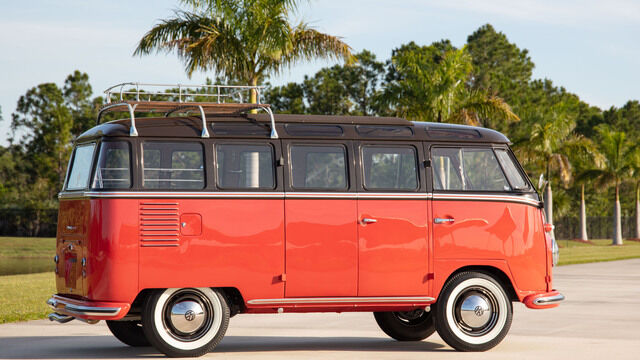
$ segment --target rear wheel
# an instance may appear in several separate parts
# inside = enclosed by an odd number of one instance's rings
[[[396,340],[401,341],[419,341],[427,338],[435,332],[434,320],[432,312],[427,312],[422,309],[416,309],[416,310],[404,312],[374,312],[374,316],[379,326],[387,335]]]
[[[512,305],[501,284],[489,275],[477,272],[462,272],[454,277],[445,284],[437,302],[435,312],[435,325],[439,335],[446,343],[459,351],[485,351],[494,347],[501,342],[510,329],[512,318]]]
[[[113,335],[124,344],[134,347],[150,346],[149,342],[146,338],[140,321],[120,321],[106,320],[107,326]]]
[[[142,323],[144,331],[151,344],[166,355],[172,357],[194,357],[201,356],[213,350],[223,338],[229,323],[229,308],[223,295],[219,292],[210,288],[172,288],[158,291],[147,297],[143,309]]]

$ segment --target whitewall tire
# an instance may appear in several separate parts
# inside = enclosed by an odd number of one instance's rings
[[[221,340],[227,329],[229,321],[229,308],[223,295],[216,290],[209,288],[171,288],[164,290],[159,290],[153,293],[145,300],[142,317],[143,329],[148,340],[158,350],[171,357],[194,357],[201,356],[213,350]]]
[[[494,347],[501,342],[508,332],[512,321],[512,307],[511,302],[502,285],[492,277],[484,273],[476,272],[463,272],[456,275],[446,283],[441,292],[436,305],[435,322],[437,332],[444,341],[458,351],[485,351]]]

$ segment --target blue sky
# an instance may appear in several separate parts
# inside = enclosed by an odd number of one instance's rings
[[[317,0],[301,3],[296,19],[308,22],[321,31],[340,36],[357,51],[368,48],[382,60],[388,59],[393,48],[410,41],[425,45],[441,39],[450,39],[456,47],[464,44],[468,35],[485,23],[490,23],[520,47],[528,49],[535,64],[534,78],[547,78],[577,94],[586,102],[604,108],[623,105],[627,100],[640,98],[640,41],[636,38],[640,32],[640,2],[631,0],[487,0],[483,1],[465,0],[432,1],[428,0]],[[0,7],[0,104],[4,121],[0,122],[0,144],[5,145],[11,117],[18,98],[30,88],[44,82],[62,83],[67,75],[77,69],[89,74],[96,95],[110,85],[127,81],[175,83],[202,83],[208,74],[196,73],[190,81],[184,74],[183,66],[174,54],[137,58],[131,56],[138,39],[160,19],[169,16],[178,5],[177,0],[113,0],[107,1],[31,0],[20,2],[1,2]],[[271,79],[274,84],[296,81],[331,63],[315,62],[297,66]]]

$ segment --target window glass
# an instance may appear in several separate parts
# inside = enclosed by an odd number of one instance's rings
[[[95,143],[80,145],[74,151],[73,162],[67,183],[67,190],[73,190],[84,189],[88,187],[90,174],[91,172],[93,156],[95,147]]]
[[[515,190],[519,190],[526,189],[529,187],[527,182],[518,169],[513,160],[509,155],[507,150],[501,149],[496,149],[495,151],[498,158],[504,170],[509,181]]]
[[[92,187],[97,189],[110,188],[129,188],[131,184],[130,157],[130,148],[129,143],[123,141],[119,142],[101,142],[100,151]]]
[[[346,152],[344,146],[300,146],[296,145],[291,147],[291,162],[293,182],[292,187],[302,189],[347,189]]]
[[[221,144],[216,146],[216,150],[217,162],[216,166],[218,186],[225,189],[233,188],[238,189],[271,189],[275,187],[273,153],[271,145],[251,145]]]
[[[488,149],[456,148],[432,148],[432,167],[435,190],[487,191],[508,191],[511,189],[504,175],[492,150]]]
[[[147,142],[143,144],[143,187],[148,188],[171,189],[200,189],[204,188],[203,150],[201,144],[196,143]]]
[[[363,155],[364,179],[364,187],[370,190],[375,189],[402,190],[415,190],[418,186],[418,179],[416,163],[416,150],[412,147],[383,147],[365,146],[362,151]]]

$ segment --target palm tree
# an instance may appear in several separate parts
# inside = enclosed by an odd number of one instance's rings
[[[256,86],[269,75],[276,74],[300,61],[320,58],[329,59],[343,59],[348,62],[352,61],[351,48],[338,37],[319,32],[303,22],[293,25],[289,22],[289,16],[296,8],[298,0],[180,0],[182,4],[191,7],[191,11],[176,10],[173,17],[163,20],[146,33],[137,45],[134,55],[148,55],[152,52],[176,52],[185,65],[185,71],[189,77],[197,70],[206,71],[210,70],[230,80]],[[256,93],[251,91],[251,102],[257,102]]]
[[[545,114],[531,114],[531,118],[534,122],[529,132],[530,136],[515,142],[515,146],[521,158],[527,163],[535,164],[545,172],[547,181],[540,190],[544,192],[544,205],[547,223],[553,224],[553,203],[552,176],[555,172],[559,177],[562,184],[566,185],[572,180],[572,167],[568,155],[579,151],[583,152],[589,146],[589,142],[586,138],[576,135],[573,131],[575,127],[575,121],[568,116],[562,104],[557,104]],[[551,235],[555,240],[555,235],[552,230]],[[543,118],[535,118],[539,115]]]
[[[633,144],[627,140],[625,132],[619,131],[615,131],[606,126],[600,126],[597,128],[598,140],[597,147],[604,160],[601,166],[585,171],[585,175],[595,179],[598,185],[605,187],[615,186],[615,192],[614,221],[613,245],[622,245],[621,206],[620,208],[619,191],[621,183],[631,176],[633,169],[638,157],[637,150],[637,144]]]
[[[381,97],[383,103],[392,108],[397,115],[420,121],[429,121],[463,123],[474,125],[493,125],[486,123],[484,119],[494,119],[508,122],[519,121],[518,117],[502,99],[483,90],[471,90],[468,85],[468,80],[471,75],[472,65],[471,58],[466,48],[444,50],[435,62],[432,56],[436,45],[429,47],[417,47],[414,43],[394,54],[391,61],[395,78],[387,83],[384,92]]]
[[[635,158],[632,163],[633,173],[633,179],[635,179],[635,221],[636,225],[635,230],[635,239],[640,241],[640,151],[636,151]]]

